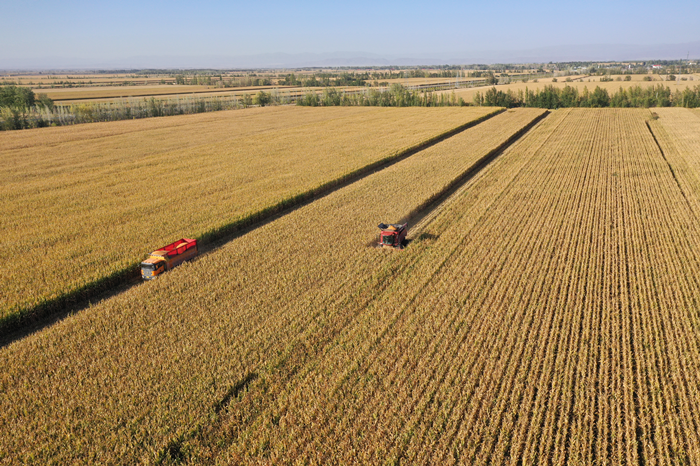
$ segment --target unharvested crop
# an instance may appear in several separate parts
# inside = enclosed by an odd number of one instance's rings
[[[496,109],[303,109],[286,107],[179,117],[0,133],[3,161],[0,171],[0,234],[4,242],[0,252],[0,321],[29,312],[33,307],[133,269],[144,254],[179,237],[201,237],[266,211],[384,159],[388,159],[410,147],[486,115]]]

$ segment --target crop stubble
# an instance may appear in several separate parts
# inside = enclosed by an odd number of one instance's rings
[[[400,255],[364,247],[377,222],[405,214],[431,196],[473,160],[537,115],[523,111],[505,113],[238,239],[215,254],[97,306],[50,329],[2,350],[2,402],[1,459],[120,462],[182,459],[194,463],[285,464],[300,460],[310,463],[511,464],[553,463],[671,464],[700,462],[700,314],[698,192],[693,190],[693,148],[676,142],[684,125],[665,118],[648,122],[645,110],[569,109],[554,112],[474,178],[422,228],[419,236]],[[280,239],[272,248],[265,240],[273,236]]]

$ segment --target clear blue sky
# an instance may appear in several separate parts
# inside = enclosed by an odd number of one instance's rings
[[[4,0],[0,12],[0,69],[7,62],[55,57],[69,57],[91,60],[122,59],[135,56],[235,56],[271,53],[325,53],[341,51],[366,52],[380,55],[449,57],[467,53],[480,54],[495,50],[521,50],[557,45],[622,44],[636,45],[673,44],[700,41],[700,1],[612,1],[594,0],[571,2],[542,0],[522,1],[437,2],[397,1],[373,2],[362,0],[343,3],[326,1],[278,2],[182,1],[125,0],[105,1],[64,0],[60,1],[29,0],[11,1]]]

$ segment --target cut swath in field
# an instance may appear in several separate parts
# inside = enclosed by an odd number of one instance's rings
[[[391,284],[385,276],[391,273],[395,259],[364,247],[365,238],[373,233],[379,218],[402,216],[439,192],[473,163],[543,113],[536,109],[504,113],[299,209],[236,240],[194,263],[186,264],[159,279],[101,303],[42,332],[4,348],[0,356],[5,370],[0,381],[5,391],[1,411],[9,433],[1,437],[2,450],[22,462],[32,455],[39,461],[69,461],[77,456],[113,461],[123,458],[158,458],[169,444],[188,449],[189,434],[205,427],[233,388],[253,372],[258,377],[250,383],[250,391],[264,397],[265,391],[256,392],[256,387],[283,384],[297,369],[313,359],[378,290]],[[21,380],[33,386],[30,392],[13,383]]]
[[[698,201],[700,197],[700,115],[688,109],[678,108],[660,108],[652,110],[657,117],[649,119],[647,124],[666,160],[673,175],[682,191],[686,194],[686,198],[700,220],[700,205]]]

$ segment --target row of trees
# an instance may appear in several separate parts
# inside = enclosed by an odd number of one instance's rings
[[[345,72],[343,73],[320,73],[316,75],[306,76],[297,76],[293,73],[285,75],[278,83],[284,85],[311,87],[351,86],[364,86],[369,77],[369,73],[362,73],[358,74]]]
[[[399,84],[393,84],[387,89],[381,89],[371,88],[365,89],[360,92],[345,92],[332,88],[326,88],[322,93],[308,92],[302,97],[297,100],[297,105],[306,106],[374,106],[397,107],[420,106],[426,107],[443,106],[463,106],[468,105],[461,97],[457,97],[454,92],[450,95],[446,94],[434,94],[430,92],[422,92],[409,90]]]
[[[21,110],[16,108],[0,107],[0,130],[8,130],[52,126],[59,126],[83,123],[114,121],[199,113],[246,108],[254,105],[285,104],[293,103],[291,95],[274,92],[269,93],[261,92],[256,95],[204,97],[185,96],[176,98],[160,99],[153,97],[147,99],[139,98],[123,99],[115,102],[97,103],[83,103],[66,106],[40,105],[36,103]]]
[[[562,88],[549,85],[539,90],[528,90],[515,92],[511,90],[504,92],[493,87],[483,93],[477,92],[474,97],[474,104],[481,106],[521,107],[532,107],[552,109],[570,107],[634,107],[641,108],[677,106],[691,108],[700,107],[700,86],[672,92],[670,88],[660,85],[646,87],[636,86],[625,89],[621,87],[618,91],[611,94],[606,90],[597,86],[591,93],[586,86],[582,91],[568,85]]]
[[[244,77],[230,77],[225,79],[220,75],[187,75],[179,74],[175,76],[175,84],[180,85],[200,85],[215,86],[224,88],[254,86],[265,86],[272,85],[272,80],[268,77],[242,76]]]
[[[40,94],[36,95],[30,88],[11,85],[0,86],[0,130],[7,130],[28,128],[38,126],[47,126],[41,121],[31,118],[32,113],[44,111],[49,112],[54,110],[54,102],[45,94]]]

